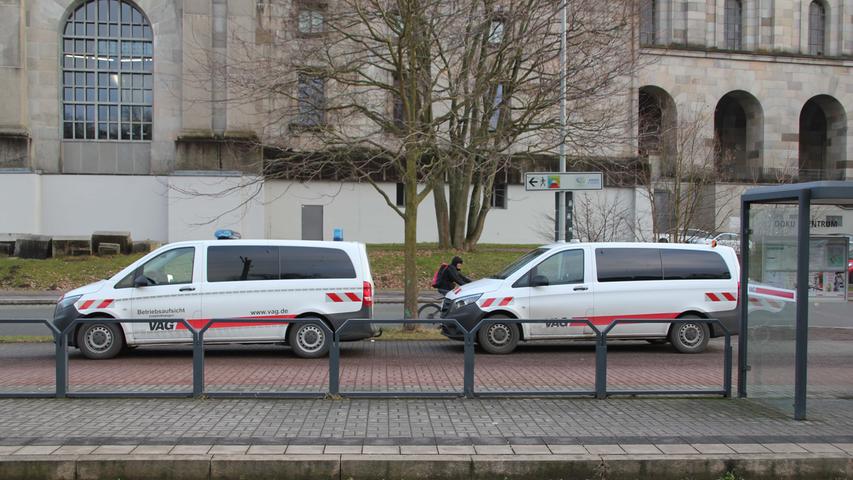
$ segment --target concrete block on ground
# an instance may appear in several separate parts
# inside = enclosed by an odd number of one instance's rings
[[[86,236],[54,236],[52,240],[52,255],[54,258],[67,256],[92,255],[92,247],[91,238]]]
[[[96,252],[98,256],[107,255],[117,255],[121,253],[121,245],[117,243],[102,242],[98,244],[97,252]]]
[[[149,455],[119,456],[92,456],[80,456],[77,461],[77,480],[125,479],[130,480],[208,480],[210,472],[210,462],[209,457],[188,455],[184,456]]]
[[[143,241],[136,241],[132,242],[132,247],[131,249],[132,253],[148,253],[154,250],[160,246],[160,242],[149,240],[145,240]]]
[[[92,236],[92,245],[93,251],[98,252],[100,243],[114,243],[119,244],[121,253],[129,254],[132,250],[132,241],[130,232],[122,231],[95,231]]]
[[[544,480],[602,478],[612,479],[601,475],[601,459],[595,456],[568,456],[554,455],[550,456],[534,455],[478,455],[472,457],[471,474],[468,478],[483,480],[489,480],[509,478],[516,480]]]
[[[341,470],[338,455],[282,455],[242,456],[218,455],[213,457],[210,464],[210,480],[277,480],[281,479],[296,480],[335,480],[348,477],[341,474]]]
[[[42,456],[36,457],[28,457],[14,458],[6,457],[0,458],[0,477],[4,480],[30,480],[34,479],[45,480],[75,480],[75,462],[73,457],[68,457],[52,456],[50,457]]]
[[[51,251],[51,237],[42,235],[28,235],[18,238],[15,244],[14,256],[21,258],[32,259],[45,259],[50,257]]]

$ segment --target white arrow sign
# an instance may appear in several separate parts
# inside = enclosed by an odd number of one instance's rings
[[[600,172],[573,172],[569,173],[551,172],[530,172],[525,174],[525,189],[528,191],[566,191],[589,190],[601,190],[603,187],[603,174]]]

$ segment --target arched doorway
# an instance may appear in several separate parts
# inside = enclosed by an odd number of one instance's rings
[[[677,115],[675,103],[670,94],[659,87],[651,86],[645,86],[639,89],[638,108],[638,153],[640,157],[647,158],[660,175],[667,175],[672,169],[672,156],[675,146]]]
[[[843,164],[846,160],[846,113],[842,105],[834,98],[828,95],[820,95],[812,98],[805,103],[801,111],[799,121],[799,181],[843,179],[843,170],[838,168],[839,163]]]
[[[746,91],[732,91],[723,96],[717,104],[714,116],[714,121],[716,148],[716,167],[721,180],[757,180],[762,174],[763,125],[763,110],[757,99]]]

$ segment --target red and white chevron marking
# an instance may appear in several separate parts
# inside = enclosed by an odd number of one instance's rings
[[[87,300],[82,303],[79,309],[80,311],[85,310],[92,308],[102,309],[107,308],[114,302],[114,299],[105,299],[103,300]]]
[[[737,294],[728,292],[705,292],[705,298],[706,302],[733,302],[737,301]]]
[[[490,298],[483,300],[482,305],[481,303],[482,308],[487,308],[493,306],[502,306],[500,307],[506,306],[512,303],[514,299],[513,297],[505,297],[501,298]]]
[[[360,302],[362,301],[361,297],[357,294],[353,292],[345,292],[341,293],[331,292],[326,292],[326,302],[334,303],[351,302]]]

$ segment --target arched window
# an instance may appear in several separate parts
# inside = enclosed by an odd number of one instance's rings
[[[655,26],[656,8],[656,0],[642,0],[640,8],[640,45],[654,45],[656,40],[656,30]]]
[[[726,0],[725,5],[725,45],[727,49],[734,50],[738,50],[742,49],[742,4],[740,0]]]
[[[63,56],[62,60],[63,82],[63,138],[68,139],[105,140],[152,140],[153,65],[152,28],[144,14],[131,3],[121,0],[90,0],[83,3],[68,16],[63,35]]]
[[[826,13],[824,5],[817,1],[812,1],[809,7],[809,33],[808,38],[809,54],[814,55],[824,55],[825,51],[825,37]]]

